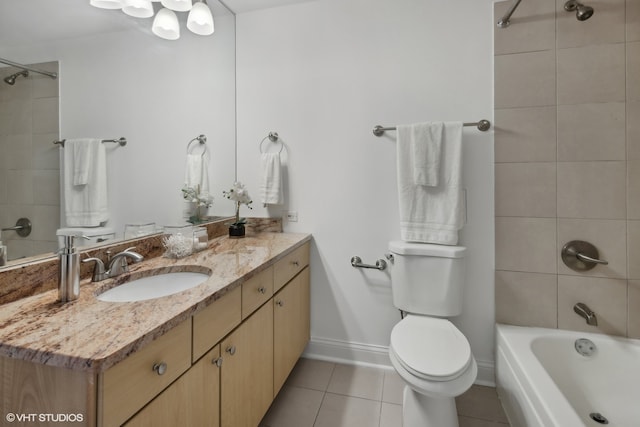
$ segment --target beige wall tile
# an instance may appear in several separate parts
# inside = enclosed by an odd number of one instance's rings
[[[627,49],[627,89],[626,96],[627,101],[640,101],[640,42],[626,43]]]
[[[34,201],[33,186],[33,177],[31,171],[17,170],[7,170],[6,174],[7,180],[7,200],[9,204],[16,205],[21,205],[32,204]]]
[[[28,134],[32,133],[33,126],[32,125],[33,118],[32,109],[32,104],[30,99],[22,100],[11,101],[11,114],[9,132],[7,133],[16,134]]]
[[[581,22],[577,20],[575,12],[566,12],[564,9],[565,0],[557,0],[557,46],[560,48],[582,46],[603,43],[625,42],[625,0],[598,0],[596,5],[592,2],[586,2],[584,3],[595,8],[595,14],[589,19]]]
[[[45,205],[60,206],[60,186],[59,171],[55,170],[32,170],[34,187],[34,202],[38,205]]]
[[[626,118],[627,141],[627,160],[640,160],[640,101],[628,101],[626,104],[627,120]]]
[[[524,326],[532,326],[552,328],[557,328],[557,276],[553,274],[525,273],[504,271],[496,271],[495,279],[496,317],[496,322]]]
[[[629,280],[628,285],[628,336],[631,338],[640,339],[640,280]]]
[[[558,105],[625,101],[625,46],[623,42],[618,44],[594,45],[577,48],[559,49],[557,63],[557,85],[558,91],[557,95]]]
[[[622,160],[626,160],[625,148],[625,103],[600,103],[596,104],[558,105],[558,161]]]
[[[32,83],[33,87],[32,92],[32,98],[50,98],[59,96],[59,79],[53,79],[48,76],[40,75],[33,75],[33,79]]]
[[[626,41],[640,41],[640,3],[636,0],[626,0]]]
[[[556,217],[556,163],[539,163],[503,163],[495,165],[495,215],[500,216],[547,217]]]
[[[626,336],[627,309],[627,281],[618,279],[568,276],[560,275],[558,279],[558,328],[589,332],[596,332]],[[574,312],[573,307],[578,302],[585,303],[597,315],[598,326],[587,325],[585,320]]]
[[[556,218],[532,218],[496,217],[496,269],[512,271],[550,273],[556,274],[557,270],[556,243]]]
[[[556,160],[556,106],[537,107],[495,110],[494,126],[495,150],[495,162],[543,162]]]
[[[4,168],[8,170],[26,170],[32,168],[32,141],[31,134],[14,134],[12,135],[8,135],[4,138],[5,142],[5,151],[2,151],[1,161],[4,163]]]
[[[557,252],[559,257],[564,245],[573,240],[582,240],[593,244],[598,250],[600,259],[608,261],[609,265],[598,265],[589,271],[577,272],[567,267],[561,259],[558,265],[558,274],[584,276],[605,277],[625,279],[627,277],[626,236],[627,228],[625,220],[600,220],[566,219],[559,218],[558,223],[558,248]]]
[[[43,205],[33,204],[34,212],[31,218],[33,224],[37,224],[37,226],[33,228],[30,238],[34,240],[51,240],[56,234],[56,232],[60,225],[60,210],[59,206],[51,205]]]
[[[34,169],[59,170],[60,160],[59,146],[53,144],[53,141],[59,138],[58,133],[52,133],[48,134],[34,134],[32,137],[33,165]]]
[[[625,162],[610,162],[574,162],[558,163],[557,169],[558,195],[558,216],[565,218],[620,219],[626,218],[626,169]]]
[[[33,100],[33,133],[57,133],[59,130],[59,116],[58,112],[59,108],[59,98],[55,97],[56,98],[41,98]]]
[[[506,28],[495,28],[494,35],[494,48],[495,54],[502,54],[548,50],[555,48],[555,0],[536,0],[538,1],[521,2],[509,21],[513,24]],[[510,8],[513,4],[512,0],[494,3],[494,24],[498,22]]]
[[[640,161],[636,160],[627,162],[627,219],[633,219],[637,220],[640,219]]]
[[[627,241],[628,247],[627,251],[628,279],[640,279],[640,221],[632,220],[627,222]]]
[[[555,66],[556,58],[555,51],[544,51],[516,54],[495,56],[494,64],[495,70],[495,108],[505,108],[555,105],[556,101],[555,90]]]

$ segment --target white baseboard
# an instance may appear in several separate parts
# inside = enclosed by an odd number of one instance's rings
[[[305,350],[303,357],[311,359],[322,360],[337,363],[374,367],[382,369],[393,369],[388,354],[388,347],[384,346],[350,342],[325,338],[312,337]],[[478,367],[478,373],[475,384],[493,387],[495,387],[495,365],[493,361],[486,361],[476,360]]]

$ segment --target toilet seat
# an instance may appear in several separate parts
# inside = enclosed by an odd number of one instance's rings
[[[415,315],[408,315],[396,325],[391,332],[390,348],[399,363],[409,372],[419,378],[431,381],[449,381],[456,378],[466,371],[473,359],[468,341],[464,335],[447,319]]]

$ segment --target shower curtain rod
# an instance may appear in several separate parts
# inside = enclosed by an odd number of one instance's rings
[[[3,63],[7,65],[19,68],[51,77],[53,79],[57,79],[57,73],[40,70],[27,66],[2,58],[0,58],[0,63]]]

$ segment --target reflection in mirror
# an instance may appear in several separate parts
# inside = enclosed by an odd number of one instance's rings
[[[210,36],[198,36],[184,30],[178,41],[161,40],[151,33],[151,21],[133,18],[118,11],[92,8],[88,2],[32,0],[28,2],[10,1],[0,7],[0,58],[58,73],[57,80],[32,73],[17,77],[13,86],[0,81],[0,228],[13,227],[18,218],[27,217],[34,223],[31,235],[23,239],[14,231],[3,231],[1,239],[8,247],[9,266],[36,255],[52,256],[57,247],[56,230],[65,226],[64,201],[60,199],[60,159],[66,149],[52,143],[59,139],[90,138],[108,139],[125,137],[128,145],[106,144],[109,218],[103,231],[112,231],[117,239],[123,239],[126,224],[178,225],[185,222],[183,192],[188,142],[202,134],[207,137],[209,187],[214,199],[205,216],[233,216],[233,207],[223,201],[221,192],[235,181],[235,16],[217,0],[209,1],[215,22],[215,32]],[[1,67],[0,74],[3,78],[16,72],[16,68]],[[24,25],[27,20],[49,23],[46,27]],[[186,13],[179,17],[182,27],[186,21]],[[68,14],[66,8],[72,8],[78,13]]]

